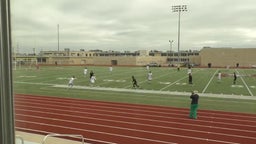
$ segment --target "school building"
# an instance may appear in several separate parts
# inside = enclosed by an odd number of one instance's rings
[[[57,64],[62,65],[96,65],[131,66],[144,66],[149,64],[154,63],[160,66],[174,66],[178,64],[181,65],[187,65],[189,64],[193,66],[207,67],[211,66],[212,67],[252,67],[256,65],[256,48],[217,48],[205,47],[198,51],[190,51],[192,50],[176,52],[170,51],[165,52],[159,51],[153,50],[155,51],[141,50],[132,52],[128,51],[121,52],[117,51],[110,51],[94,50],[86,51],[82,49],[79,51],[70,51],[68,48],[63,51],[42,51],[37,55],[23,55],[15,54],[14,60],[18,63],[29,64],[33,59],[33,64],[36,60],[36,63],[42,65],[53,65]]]

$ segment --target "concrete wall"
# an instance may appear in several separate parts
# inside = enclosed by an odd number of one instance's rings
[[[191,64],[195,64],[201,66],[201,56],[200,55],[198,56],[189,56],[189,63]]]
[[[126,66],[130,66],[134,65],[143,66],[149,63],[154,62],[161,65],[166,65],[167,63],[167,57],[155,56],[113,56],[98,56],[94,57],[48,57],[46,61],[46,64],[55,64],[56,61],[59,64],[70,64],[81,65],[79,64],[86,65],[113,65],[113,61],[117,61],[117,65]]]
[[[108,56],[110,57],[106,56],[107,57],[100,56],[102,57],[93,57],[93,64],[96,65],[112,65],[112,61],[116,61],[117,63],[117,65],[126,66],[136,65],[136,57],[130,56]]]
[[[136,65],[143,66],[148,64],[154,62],[161,65],[166,65],[167,63],[167,57],[161,56],[163,57],[159,56],[139,56],[141,57],[136,57]]]
[[[209,62],[210,63],[211,63],[213,67],[224,67],[228,66],[232,67],[236,67],[236,64],[239,63],[239,66],[242,67],[251,67],[251,65],[255,65],[256,63],[256,49],[254,48],[203,48],[200,52],[201,61],[201,65],[203,66],[207,66]]]

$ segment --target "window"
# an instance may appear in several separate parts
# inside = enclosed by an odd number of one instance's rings
[[[0,71],[0,122],[0,143],[3,144],[14,144],[14,138],[15,140],[14,131],[14,122],[13,107],[13,103],[12,82],[12,74],[11,67],[12,69],[11,46],[11,39],[10,14],[10,4],[9,0],[1,0],[0,3],[0,7],[1,12],[0,13],[1,17],[0,22]]]

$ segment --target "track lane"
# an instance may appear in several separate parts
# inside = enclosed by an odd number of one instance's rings
[[[17,114],[16,117],[24,120],[18,119],[18,123],[22,125],[27,121],[31,120],[39,122],[43,119],[47,122],[53,122],[52,125],[56,124],[51,119],[51,118],[62,122],[62,125],[75,120],[80,124],[84,121],[91,124],[97,122],[98,125],[108,125],[109,123],[113,124],[112,127],[118,127],[132,130],[140,127],[139,132],[134,132],[142,136],[146,132],[147,137],[152,138],[155,136],[164,135],[163,139],[169,141],[170,136],[182,137],[183,136],[197,139],[196,135],[200,135],[205,143],[214,142],[212,141],[223,143],[237,143],[235,142],[244,143],[251,143],[251,141],[255,135],[255,127],[250,125],[255,116],[251,114],[239,115],[232,113],[223,113],[213,112],[211,116],[203,116],[210,111],[207,111],[202,112],[199,120],[192,120],[187,118],[188,109],[170,108],[154,106],[137,105],[117,103],[92,101],[86,101],[75,99],[57,98],[37,96],[30,96],[20,95],[15,98],[15,106]],[[240,124],[240,128],[237,122],[238,120],[244,117],[248,117],[249,120],[242,120],[244,124]],[[222,125],[230,125],[227,127],[221,128]],[[237,135],[237,138],[233,138],[233,135]],[[222,118],[214,117],[216,116],[222,116]],[[176,142],[181,143],[183,139]],[[209,126],[209,121],[213,125]],[[174,131],[179,134],[171,133]],[[48,113],[48,115],[44,115],[43,113]],[[123,134],[132,134],[128,132]],[[221,135],[221,139],[214,139],[220,137]],[[196,134],[190,135],[191,132]],[[43,116],[44,118],[38,118]],[[49,117],[49,119],[45,118]]]

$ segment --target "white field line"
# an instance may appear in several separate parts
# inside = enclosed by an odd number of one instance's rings
[[[159,90],[161,91],[173,85],[182,80],[186,78],[188,78],[187,74],[186,76],[185,76],[180,79],[179,79],[176,81],[166,86]],[[198,73],[196,72],[201,71],[199,70],[193,73]],[[191,93],[188,93],[188,95],[191,95]]]
[[[89,130],[77,128],[68,127],[59,125],[48,124],[35,122],[28,121],[22,120],[15,120],[23,123],[26,123],[31,124],[31,123],[39,125],[49,126],[57,128],[61,128],[70,129],[78,131],[82,131],[87,132],[100,134],[109,135],[120,137],[130,138],[135,139],[142,140],[146,141],[155,142],[166,144],[177,144],[175,143],[169,142],[157,140],[145,138],[138,137],[125,135],[111,133],[98,131],[94,130]],[[197,138],[191,137],[181,136],[179,137],[191,138],[195,139]],[[177,135],[172,135],[175,136]],[[178,134],[177,137],[179,136]]]
[[[218,69],[217,69],[209,81],[205,87],[202,92],[204,94],[209,85],[218,71]]]
[[[176,81],[166,86],[159,90],[161,91],[171,86],[184,79],[188,77],[186,76],[182,77],[181,79],[179,79]]]
[[[145,80],[143,81],[141,81],[137,84],[141,84],[147,82],[148,82],[147,77],[148,76],[145,76]],[[164,75],[162,75],[158,77],[154,77],[153,80],[163,77],[169,74],[167,73]],[[128,86],[122,87],[126,89],[127,88],[132,87],[132,83],[131,85],[126,85]]]
[[[84,131],[96,133],[111,135],[116,136],[129,138],[143,140],[152,142],[156,142],[165,144],[175,144],[177,143],[163,141],[159,140],[145,138],[132,136],[117,134],[105,132],[103,132],[92,130],[88,130],[76,128],[69,127],[57,125],[41,123],[28,121],[20,120],[16,120],[25,123],[27,123],[32,124],[30,123],[41,125],[56,127],[56,128],[58,127],[68,129],[76,130],[80,131]],[[190,139],[206,141],[219,142],[229,144],[240,144],[238,143],[226,141],[222,141],[213,139],[211,139],[196,137],[186,136],[174,134],[165,134],[163,135],[178,137]],[[123,128],[123,130],[128,130],[138,132],[146,132],[148,131],[132,129]],[[163,133],[154,132],[150,132],[154,134],[162,135]],[[93,125],[100,126],[96,124],[95,124]],[[110,126],[108,126],[111,128],[114,128]],[[64,120],[59,120],[62,121]]]
[[[85,104],[80,103],[76,103],[76,101],[72,102],[73,101],[62,102],[64,101],[59,102],[55,100],[53,101],[48,100],[48,102],[47,103],[51,105],[55,105],[55,106],[59,104],[64,105],[66,104],[70,106],[74,106],[78,108],[79,109],[84,109],[79,107],[79,106],[83,106],[86,105],[86,110],[91,109],[95,110],[95,107],[106,110],[106,109],[110,109],[115,110],[119,112],[124,110],[125,111],[133,111],[141,113],[148,112],[152,113],[153,115],[162,114],[166,115],[164,114],[170,115],[171,112],[172,114],[173,115],[184,115],[182,114],[178,114],[181,112],[188,112],[188,110],[174,109],[153,108],[149,108],[141,106],[130,106],[130,108],[121,108],[117,106],[123,106],[117,104],[115,108],[114,106],[115,106],[114,104],[110,105],[98,105],[95,103],[83,103]],[[215,119],[230,120],[230,119],[228,118],[223,118],[223,116],[234,116],[242,118],[245,118],[243,119],[244,120],[231,118],[232,121],[237,121],[242,122],[240,121],[247,122],[255,122],[247,120],[247,118],[256,118],[256,115],[255,117],[251,116],[242,116],[244,115],[239,116],[234,114],[233,115],[229,114],[220,114],[212,112],[200,112],[200,117],[202,117],[209,118],[209,114],[214,115],[216,115]],[[28,103],[28,106],[30,102],[35,102],[40,104],[42,101],[43,100],[30,99],[29,102],[25,101],[26,102],[18,102],[21,103]],[[164,109],[167,112],[163,112]],[[210,118],[213,118],[211,115]],[[25,100],[27,99],[23,99],[23,101]],[[220,116],[222,117],[217,117]],[[18,99],[20,99],[19,97]],[[46,101],[45,99],[44,101]],[[90,108],[91,107],[93,108]]]
[[[108,74],[105,74],[108,76],[99,77],[103,80],[104,79],[115,79],[118,75],[122,75],[126,73],[130,74],[130,71],[125,70],[127,71],[117,71],[114,72],[114,67],[112,73],[114,73],[115,73],[115,75],[111,75],[111,72],[108,71]],[[110,83],[106,81],[107,82],[103,82],[99,84],[101,85],[105,85],[106,83]],[[139,70],[133,71],[134,73],[142,71],[140,68]],[[123,80],[129,81],[130,79],[130,78],[132,75],[129,76],[129,80],[126,78]],[[117,73],[115,72],[119,72]]]
[[[124,92],[142,93],[159,94],[172,95],[187,96],[192,94],[189,92],[178,92],[168,91],[150,90],[132,89],[118,88],[100,87],[81,86],[76,86],[76,85],[71,88],[73,89],[81,89],[96,90],[107,91]],[[217,94],[205,93],[201,93],[201,96],[206,97],[223,98],[239,99],[250,100],[256,100],[256,97],[248,96],[235,95]],[[45,83],[41,83],[23,82],[15,81],[14,83],[28,84],[35,85],[46,85],[59,88],[68,88],[68,86],[66,85],[53,84]]]
[[[251,96],[254,96],[247,84],[244,80],[242,76],[240,77],[242,81],[246,87]],[[237,70],[236,71],[239,75],[239,71]]]
[[[182,118],[178,118],[162,116],[158,116],[146,114],[137,114],[129,112],[121,112],[105,110],[95,110],[94,108],[94,111],[104,112],[104,113],[108,112],[115,113],[115,115],[104,114],[104,115],[113,117],[114,115],[114,117],[118,114],[123,114],[128,115],[126,114],[132,115],[136,115],[141,117],[146,116],[152,116],[150,117],[154,116],[154,118],[166,118],[176,120],[187,120],[189,119]],[[210,122],[212,124],[221,124],[237,126],[238,126],[255,127],[256,127],[256,126],[240,124],[236,124],[220,122],[209,121],[199,120],[197,121],[204,122]],[[71,113],[75,111],[63,110],[63,109],[67,108],[63,106],[58,106],[60,109],[55,108],[54,110],[62,111],[67,112],[71,112]],[[91,114],[98,115],[90,112],[85,112],[85,110],[84,109],[80,109],[80,111],[76,111],[76,113],[85,114]],[[42,106],[38,106],[37,108],[49,110],[52,110],[52,108],[45,108],[46,107],[51,105],[44,105],[44,108],[41,107]],[[34,106],[29,106],[25,105],[23,106],[28,107],[32,109],[36,107]],[[133,118],[121,116],[119,116],[117,117],[126,118],[133,119]],[[141,118],[141,120],[147,120],[149,119],[145,119]],[[167,122],[162,120],[161,120],[161,122]],[[18,103],[17,106],[19,105]],[[62,107],[64,108],[60,108]]]
[[[164,76],[169,75],[172,73],[175,73],[173,72],[169,72],[171,73],[167,73],[163,75],[161,75],[156,77],[154,76],[152,81],[154,81],[162,77],[166,77]],[[139,82],[139,84],[143,83],[148,82],[147,77],[146,75],[146,80],[145,80],[141,82]]]

